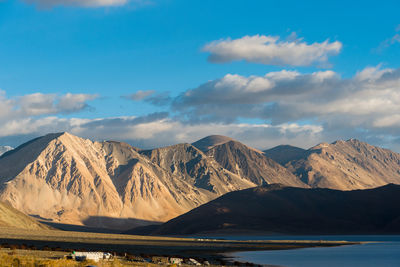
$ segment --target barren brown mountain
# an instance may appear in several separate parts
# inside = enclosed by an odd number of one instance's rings
[[[313,187],[330,188],[344,190],[373,188],[391,183],[400,184],[400,154],[394,152],[389,150],[373,146],[355,139],[351,139],[347,141],[337,141],[331,144],[323,143],[316,146],[310,149],[304,153],[304,158],[291,161],[286,166],[304,182]]]
[[[111,141],[95,142],[64,133],[46,135],[24,144],[0,157],[0,201],[5,201],[26,214],[35,215],[51,221],[92,226],[125,229],[171,219],[228,192],[277,182],[287,186],[306,187],[323,187],[347,190],[359,188],[370,188],[391,183],[400,184],[400,155],[389,150],[378,148],[356,140],[340,141],[330,144],[321,144],[304,152],[303,158],[290,161],[286,165],[295,175],[257,150],[224,136],[211,136],[192,144],[182,144],[145,151],[133,147],[125,143]]]
[[[211,157],[206,156],[204,153],[192,145],[188,144],[180,144],[171,146],[142,152],[145,155],[155,164],[177,175],[183,175],[185,181],[198,188],[204,189],[210,192],[215,197],[219,196],[228,192],[256,186],[256,184],[233,173],[223,168]]]
[[[140,150],[124,143],[111,141],[95,142],[77,137],[67,133],[51,134],[35,139],[0,157],[0,180],[1,184],[0,199],[9,202],[14,207],[23,212],[56,222],[76,224],[85,224],[90,226],[120,228],[131,228],[133,223],[140,225],[155,221],[165,221],[186,212],[227,192],[256,186],[255,184],[224,169],[215,161],[190,144],[183,144],[139,153]]]
[[[223,167],[241,177],[259,185],[275,183],[280,183],[291,186],[304,187],[309,187],[285,168],[271,159],[265,156],[263,152],[247,146],[239,142],[227,137],[214,135],[202,139],[192,144],[203,149],[207,156],[214,159]]]
[[[154,164],[145,157],[139,154],[129,145],[117,142],[95,142],[77,137],[67,133],[60,134],[50,134],[27,143],[0,158],[0,180],[2,185],[0,195],[0,199],[8,202],[15,208],[27,214],[32,214],[58,222],[79,224],[85,221],[93,221],[100,224],[102,220],[88,220],[92,217],[102,217],[133,218],[154,221],[164,221],[183,213],[213,198],[206,190],[196,188],[179,176],[173,174]]]

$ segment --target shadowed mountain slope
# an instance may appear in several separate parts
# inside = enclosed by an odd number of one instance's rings
[[[274,233],[305,234],[342,234],[400,233],[400,206],[395,204],[400,202],[400,186],[391,184],[375,189],[348,191],[342,191],[327,189],[310,189],[287,187],[275,184],[262,187],[253,188],[229,193],[217,199],[203,205],[160,226],[153,234],[171,235],[194,234],[203,232],[216,233],[220,232],[231,233],[236,231],[247,232],[256,231]]]
[[[197,141],[191,144],[200,150],[204,152],[206,152],[216,145],[220,145],[233,140],[232,138],[226,136],[218,135],[211,135]]]
[[[394,152],[389,150],[373,146],[355,139],[351,139],[347,141],[337,141],[331,144],[323,143],[316,146],[308,150],[305,157],[296,161],[289,162],[286,166],[305,183],[313,187],[330,188],[344,190],[373,188],[390,183],[400,184],[400,154]]]
[[[280,145],[273,148],[266,150],[263,151],[267,157],[271,158],[272,159],[282,165],[284,165],[293,160],[298,160],[305,156],[306,156],[307,150],[301,148],[288,145]]]

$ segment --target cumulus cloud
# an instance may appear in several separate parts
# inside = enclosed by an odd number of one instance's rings
[[[154,90],[140,90],[132,94],[123,97],[129,99],[136,101],[139,101],[149,97],[150,96],[156,93],[155,92]]]
[[[316,42],[309,45],[301,39],[287,40],[281,40],[280,37],[260,35],[247,36],[237,39],[224,39],[211,42],[203,47],[203,51],[210,53],[208,60],[214,63],[224,63],[243,60],[248,62],[265,64],[270,65],[281,65],[304,66],[309,66],[315,64],[327,63],[329,56],[338,54],[342,48],[342,43],[338,41],[331,42],[327,40],[321,43]]]
[[[55,6],[68,6],[85,7],[89,8],[98,7],[102,7],[121,6],[125,5],[131,2],[137,5],[141,5],[149,3],[149,1],[145,0],[24,0],[26,3],[38,5],[39,7],[50,8],[51,8]]]
[[[172,109],[184,119],[193,123],[216,122],[233,123],[248,119],[268,121],[273,125],[281,125],[287,123],[313,122],[312,124],[323,126],[325,137],[328,131],[337,134],[337,138],[341,136],[356,137],[360,135],[387,135],[400,136],[400,104],[400,69],[383,69],[378,66],[365,68],[349,79],[343,79],[336,73],[330,70],[304,74],[294,71],[285,71],[267,73],[263,76],[245,76],[229,74],[219,79],[208,82],[181,94],[173,100]]]
[[[126,96],[122,96],[122,98],[131,99],[129,100],[138,101],[142,101],[158,106],[165,106],[170,104],[172,100],[172,99],[169,93],[167,92],[156,93],[156,91],[154,90],[149,90],[143,91],[141,90]]]
[[[213,123],[188,124],[168,117],[163,113],[156,113],[141,117],[129,117],[107,118],[88,119],[70,118],[60,118],[53,116],[46,117],[42,119],[28,118],[17,121],[10,121],[3,125],[4,131],[0,132],[0,144],[10,144],[16,146],[35,137],[39,136],[52,132],[56,132],[67,131],[79,136],[99,141],[106,140],[115,140],[124,141],[141,148],[152,148],[186,142],[192,142],[211,134],[220,134],[230,136],[247,144],[261,149],[268,148],[280,143],[289,143],[305,147],[311,146],[321,141],[321,127],[314,125],[284,124],[280,125],[260,124],[256,125],[252,124],[237,123],[233,124]]]
[[[0,121],[2,128],[0,135],[0,145],[18,145],[15,140],[25,140],[51,132],[68,131],[76,135],[97,140],[112,139],[125,141],[142,148],[148,148],[184,142],[191,142],[211,134],[220,134],[230,136],[256,148],[262,149],[284,143],[305,147],[309,147],[323,141],[329,142],[339,139],[358,138],[376,145],[386,146],[400,151],[400,69],[390,69],[377,66],[365,68],[349,78],[343,78],[338,74],[330,70],[308,73],[286,70],[267,73],[261,76],[245,76],[234,74],[229,74],[186,91],[175,97],[154,95],[149,95],[141,100],[158,105],[157,99],[163,99],[169,103],[165,108],[167,112],[154,113],[139,117],[129,116],[125,117],[89,119],[79,118],[63,118],[60,114],[76,112],[87,107],[87,102],[97,96],[82,94],[32,94],[8,99],[4,91],[0,91]]]
[[[0,90],[0,123],[4,120],[19,119],[44,115],[67,114],[80,111],[88,107],[87,101],[97,98],[97,95],[85,94],[74,94],[68,93],[63,95],[35,93],[12,98],[7,98],[5,91]]]
[[[66,94],[62,95],[38,93],[9,98],[4,91],[0,91],[0,122],[2,126],[0,133],[0,144],[16,146],[33,138],[52,132],[67,131],[77,135],[95,140],[118,140],[125,141],[142,148],[149,148],[185,142],[192,142],[211,134],[221,134],[230,136],[258,148],[266,148],[272,146],[278,142],[290,143],[305,146],[311,145],[320,140],[321,126],[308,124],[286,123],[281,125],[234,123],[229,124],[218,122],[189,124],[171,116],[168,112],[159,112],[137,117],[133,116],[89,119],[85,118],[65,118],[59,115],[65,113],[77,112],[88,107],[86,102],[98,96],[82,94]]]

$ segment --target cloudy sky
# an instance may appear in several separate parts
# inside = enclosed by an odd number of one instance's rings
[[[324,1],[156,0],[1,0],[0,6],[0,145],[16,146],[32,138],[51,132],[68,131],[76,135],[97,140],[111,139],[125,141],[142,148],[161,146],[182,142],[191,142],[211,134],[228,135],[257,148],[264,149],[280,144],[291,144],[306,148],[321,142],[330,142],[340,139],[356,138],[377,145],[400,151],[400,22],[398,1],[363,1],[362,5],[357,1],[330,1],[328,5]]]

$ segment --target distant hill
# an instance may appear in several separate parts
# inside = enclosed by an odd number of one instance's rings
[[[316,146],[306,151],[306,155],[300,159],[290,161],[286,166],[289,170],[304,182],[312,187],[328,188],[344,190],[373,188],[390,183],[400,184],[400,154],[394,152],[389,150],[370,145],[355,139],[351,139],[346,141],[339,140],[331,144],[323,143]]]
[[[35,230],[42,229],[51,229],[51,228],[45,225],[40,223],[34,219],[15,209],[8,204],[0,202],[0,227],[9,227],[27,229]]]
[[[289,187],[275,184],[233,192],[227,194],[163,224],[157,230],[153,230],[153,234],[173,235],[197,234],[206,232],[213,233],[254,232],[296,234],[352,234],[391,233],[400,233],[400,205],[396,205],[400,200],[400,185],[388,185],[374,189],[349,191],[343,191],[327,189],[309,189]]]
[[[282,165],[284,165],[290,161],[294,160],[298,160],[305,156],[307,151],[307,150],[301,148],[288,145],[280,145],[267,150],[263,151],[267,157],[268,157],[272,159]]]

